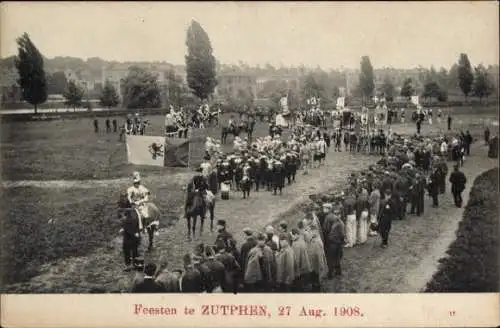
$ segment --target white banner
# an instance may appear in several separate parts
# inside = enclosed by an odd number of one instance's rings
[[[339,109],[343,109],[345,105],[345,98],[343,97],[338,97],[337,99],[336,108]]]
[[[411,96],[411,103],[413,103],[415,105],[419,105],[419,96]]]
[[[287,113],[288,113],[288,98],[286,97],[282,97],[280,100],[280,105],[282,112]]]
[[[126,139],[128,163],[138,165],[164,166],[165,137],[161,136],[147,136],[127,135]]]

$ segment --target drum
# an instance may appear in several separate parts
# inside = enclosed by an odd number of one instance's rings
[[[221,183],[221,190],[220,188],[221,194],[221,199],[226,200],[230,199],[229,198],[230,185],[226,183],[222,182],[224,183]]]

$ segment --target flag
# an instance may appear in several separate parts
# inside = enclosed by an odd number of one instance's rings
[[[338,97],[337,100],[336,107],[337,109],[341,109],[344,108],[345,104],[345,98],[343,97]]]
[[[411,103],[413,103],[415,105],[419,105],[419,96],[411,96]]]
[[[165,137],[161,136],[149,136],[127,135],[126,138],[127,153],[128,163],[138,165],[164,166],[164,147]]]
[[[280,99],[280,106],[283,113],[288,113],[288,100],[287,96],[285,96]]]
[[[126,140],[128,164],[141,165],[177,167],[187,167],[189,160],[190,140],[181,138],[166,138],[163,136],[147,136],[127,135]]]
[[[164,166],[169,167],[188,167],[189,163],[190,149],[190,140],[183,138],[165,138],[165,152],[164,156],[165,160],[164,162]]]

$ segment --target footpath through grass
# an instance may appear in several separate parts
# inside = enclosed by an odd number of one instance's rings
[[[442,259],[439,269],[427,285],[425,292],[499,292],[499,250],[498,234],[499,230],[498,219],[499,212],[498,207],[498,186],[499,169],[495,168],[483,173],[475,179],[463,217],[456,235],[456,239],[450,246],[447,252],[447,257]]]

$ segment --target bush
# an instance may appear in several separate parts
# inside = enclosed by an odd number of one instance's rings
[[[440,261],[440,267],[426,287],[426,292],[499,292],[498,255],[498,177],[499,169],[495,168],[484,173],[477,177],[471,190],[468,203],[464,211],[464,215],[457,232],[457,238],[450,246],[447,252],[448,256]]]

